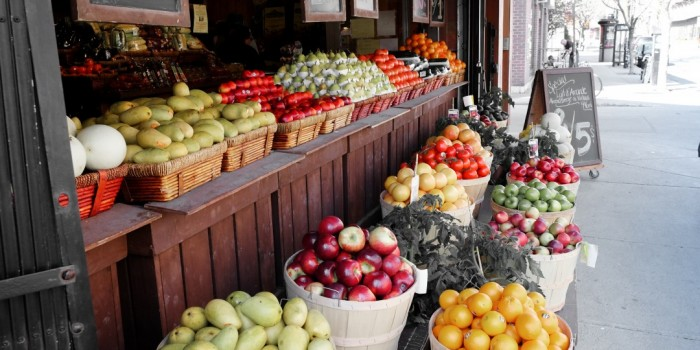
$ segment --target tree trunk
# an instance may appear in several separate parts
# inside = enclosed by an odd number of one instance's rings
[[[634,69],[633,59],[631,51],[633,46],[634,40],[634,33],[635,29],[634,25],[629,27],[627,42],[627,51],[626,49],[627,55],[627,62],[629,70],[629,74],[635,74]]]
[[[658,47],[659,51],[659,58],[657,76],[656,80],[657,84],[656,89],[660,91],[667,91],[667,69],[669,57],[671,22],[670,17],[670,8],[671,2],[669,1],[667,6],[663,8],[659,17],[659,26],[661,30],[661,40]]]

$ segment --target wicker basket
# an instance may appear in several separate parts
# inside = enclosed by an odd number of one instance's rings
[[[371,113],[379,113],[391,107],[391,104],[395,98],[396,94],[397,93],[387,93],[389,94],[385,94],[378,96],[377,100],[373,106]]]
[[[324,113],[314,116],[312,116],[286,123],[279,123],[277,130],[274,135],[272,149],[289,149],[310,141],[314,139],[319,135],[321,126],[326,118],[326,114]]]
[[[413,88],[411,86],[407,86],[397,91],[397,92],[394,99],[391,104],[391,106],[395,106],[400,104],[408,100],[408,98]]]
[[[122,182],[128,171],[128,164],[123,164],[115,168],[91,172],[79,176],[75,178],[76,184],[76,189],[80,218],[83,219],[94,216],[109,209],[113,206]],[[59,203],[63,206],[68,204],[68,197],[59,197]]]
[[[413,88],[410,93],[408,99],[413,99],[418,97],[424,94],[424,90],[427,83],[423,82],[413,86]]]
[[[265,157],[269,155],[271,151],[275,131],[277,130],[277,124],[273,124],[235,137],[225,139],[228,147],[223,156],[222,165],[222,171],[227,172],[233,171]]]
[[[220,143],[213,146],[167,162],[158,164],[130,164],[128,174],[125,178],[122,193],[126,201],[131,202],[160,201],[168,201],[174,199],[195,188],[221,175],[222,161],[223,155],[227,149],[227,143]]]
[[[540,216],[546,221],[547,225],[554,223],[557,218],[561,217],[565,219],[569,222],[573,222],[573,218],[576,210],[576,205],[570,209],[562,211],[556,212],[540,212]],[[524,215],[525,211],[514,209],[507,208],[500,205],[491,200],[491,204],[492,212],[496,213],[500,211],[505,211],[509,216],[518,213]]]
[[[377,97],[372,97],[359,102],[355,103],[355,108],[352,113],[351,122],[354,122],[361,119],[368,117],[372,112],[374,105],[378,99]]]
[[[346,126],[351,122],[352,117],[352,113],[355,107],[354,104],[344,106],[326,112],[326,119],[321,125],[319,133],[322,134],[327,134]]]

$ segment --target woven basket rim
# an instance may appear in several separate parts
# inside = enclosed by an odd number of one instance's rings
[[[314,116],[312,116],[286,123],[278,123],[276,133],[287,134],[305,127],[319,123],[323,122],[326,118],[326,114],[322,113]]]
[[[99,180],[99,171],[91,171],[91,172],[84,174],[75,177],[76,185],[77,188],[85,187],[97,184]],[[124,177],[128,174],[129,164],[123,163],[115,168],[105,169],[104,172],[107,178],[104,180],[112,180],[120,177]]]
[[[240,134],[234,137],[228,137],[224,139],[228,146],[229,147],[235,146],[246,142],[253,139],[259,138],[265,136],[268,132],[268,127],[261,127],[257,129],[244,134]]]
[[[222,142],[216,144],[209,148],[204,149],[170,161],[158,164],[129,164],[128,177],[141,177],[166,176],[177,172],[188,166],[211,158],[218,155],[225,153],[228,147],[226,142]]]

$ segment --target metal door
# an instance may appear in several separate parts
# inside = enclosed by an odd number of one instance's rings
[[[50,0],[0,0],[0,349],[97,349],[97,341],[81,231],[68,141],[63,94],[60,78],[51,4]],[[68,196],[69,204],[63,208],[58,201],[59,196]]]

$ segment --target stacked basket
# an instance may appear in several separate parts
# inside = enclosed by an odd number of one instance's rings
[[[279,123],[277,131],[275,132],[272,149],[289,149],[310,141],[319,136],[321,126],[326,119],[326,113],[322,113],[315,116],[311,116],[298,120],[293,121],[286,123]]]
[[[320,128],[319,134],[327,134],[346,126],[351,123],[352,117],[352,113],[355,108],[355,104],[350,104],[326,112],[326,117]]]
[[[269,155],[271,151],[275,132],[277,129],[277,124],[273,124],[230,138],[226,138],[225,140],[228,147],[223,156],[222,165],[222,171],[227,172],[233,171],[265,157]]]
[[[115,168],[86,173],[75,178],[76,184],[76,189],[80,218],[85,219],[96,215],[110,209],[113,205],[122,183],[123,178],[128,174],[128,165],[123,164]],[[58,202],[63,206],[68,204],[68,197],[61,197]]]

